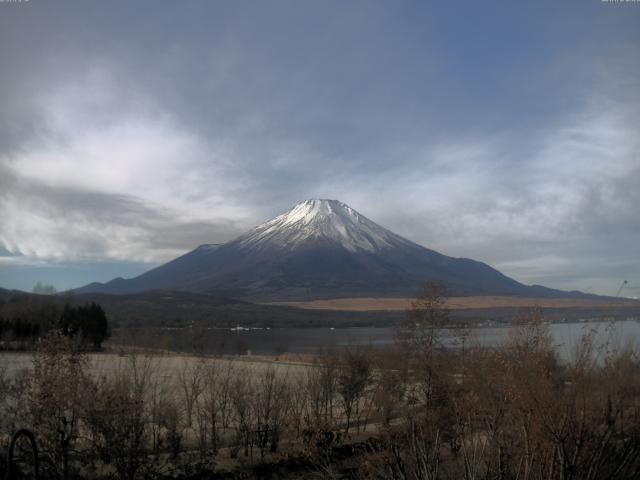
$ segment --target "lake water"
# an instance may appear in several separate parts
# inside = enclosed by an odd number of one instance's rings
[[[220,329],[152,329],[115,332],[111,344],[135,344],[172,350],[187,351],[194,349],[206,353],[221,353],[226,354],[243,353],[248,350],[255,354],[272,354],[282,352],[313,353],[321,349],[339,348],[351,345],[366,345],[381,348],[392,346],[395,341],[394,328],[361,327],[357,328],[294,328],[238,330]],[[630,343],[640,342],[640,321],[634,319],[612,322],[587,322],[551,324],[550,328],[554,343],[562,356],[570,356],[583,337],[592,330],[596,331],[595,339],[597,344],[601,345],[608,341],[613,347],[620,348]],[[509,338],[510,327],[480,327],[470,329],[467,345],[497,346]],[[462,332],[458,329],[453,329],[444,332],[444,344],[452,346],[456,345]]]

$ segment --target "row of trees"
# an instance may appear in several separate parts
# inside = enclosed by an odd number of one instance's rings
[[[107,318],[105,312],[99,304],[92,302],[85,305],[73,306],[66,304],[62,306],[54,300],[41,297],[24,296],[15,298],[5,303],[0,303],[0,340],[5,348],[28,348],[51,330],[61,330],[64,335],[73,338],[87,347],[99,350],[103,341],[109,336],[110,332]]]
[[[449,318],[440,286],[428,285],[424,293],[413,305],[406,322],[399,332],[400,343],[407,351],[409,380],[401,402],[405,409],[402,415],[383,429],[376,452],[368,456],[363,476],[388,480],[461,478],[466,480],[483,479],[565,480],[626,479],[636,478],[640,469],[640,356],[632,345],[619,346],[615,340],[615,324],[606,325],[610,339],[602,344],[596,343],[597,328],[585,333],[571,359],[560,359],[552,338],[549,326],[538,309],[525,310],[516,318],[508,342],[493,348],[470,345],[466,332],[460,330],[457,349],[442,349],[443,327]]]
[[[131,479],[194,473],[198,470],[211,470],[221,457],[257,464],[279,458],[302,458],[318,478],[374,478],[382,480],[491,479],[559,480],[582,479],[633,479],[640,470],[640,360],[635,349],[615,347],[612,342],[597,347],[593,331],[586,333],[571,360],[559,360],[548,327],[538,311],[524,312],[506,344],[492,349],[472,344],[463,330],[459,332],[459,348],[443,348],[443,332],[448,316],[439,288],[431,285],[412,307],[405,324],[398,329],[398,349],[383,351],[354,348],[317,356],[313,364],[285,366],[224,359],[144,356],[109,357],[108,364],[98,365],[61,332],[51,332],[35,352],[32,372],[0,375],[0,433],[10,432],[19,425],[30,424],[41,443],[47,475],[54,479],[83,476]],[[350,445],[349,469],[337,454]]]
[[[324,458],[340,437],[365,430],[374,409],[374,397],[366,393],[374,386],[372,357],[364,350],[348,350],[339,356],[321,355],[313,366],[282,367],[232,360],[131,355],[108,357],[107,363],[98,365],[74,342],[59,331],[52,331],[39,345],[34,355],[33,370],[12,375],[0,369],[0,435],[28,424],[36,433],[46,474],[49,478],[69,478],[88,475],[132,479],[150,475],[164,475],[212,468],[221,453],[251,462],[259,462],[270,456],[294,452],[310,459]]]

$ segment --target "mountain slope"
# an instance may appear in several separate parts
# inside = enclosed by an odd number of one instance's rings
[[[416,244],[378,225],[339,201],[311,199],[299,204],[283,214],[254,228],[231,242],[220,245],[203,245],[181,257],[130,280],[119,278],[105,284],[92,284],[77,290],[81,292],[126,293],[155,289],[167,289],[200,292],[223,292],[230,295],[258,298],[304,299],[359,296],[413,296],[427,280],[441,281],[455,295],[478,295],[567,296],[567,293],[536,286],[525,286],[483,263],[469,259],[449,257]]]
[[[19,296],[32,295],[29,293],[18,290],[9,290],[1,288],[0,289],[0,300],[4,301],[9,300],[14,297]]]

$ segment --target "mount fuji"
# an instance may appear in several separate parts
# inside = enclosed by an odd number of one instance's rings
[[[78,289],[78,293],[104,293],[121,294],[152,290],[177,290],[204,293],[213,293],[257,299],[308,299],[367,296],[398,297],[414,296],[427,280],[442,282],[451,295],[504,295],[542,297],[561,297],[584,295],[577,292],[568,293],[539,286],[527,286],[512,279],[483,263],[465,258],[453,258],[423,247],[384,228],[337,200],[311,199],[296,205],[290,210],[256,227],[228,243],[203,245],[184,255],[132,279],[118,278],[106,283],[94,283]]]

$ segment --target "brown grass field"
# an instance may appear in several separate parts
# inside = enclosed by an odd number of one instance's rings
[[[447,306],[451,309],[457,310],[474,309],[534,307],[549,308],[597,308],[625,307],[638,308],[640,302],[626,299],[602,299],[548,298],[531,298],[500,296],[471,296],[467,297],[448,297]],[[413,299],[409,298],[345,298],[308,301],[272,302],[267,304],[272,305],[292,306],[305,309],[322,310],[353,311],[399,311],[406,310],[410,305]]]

